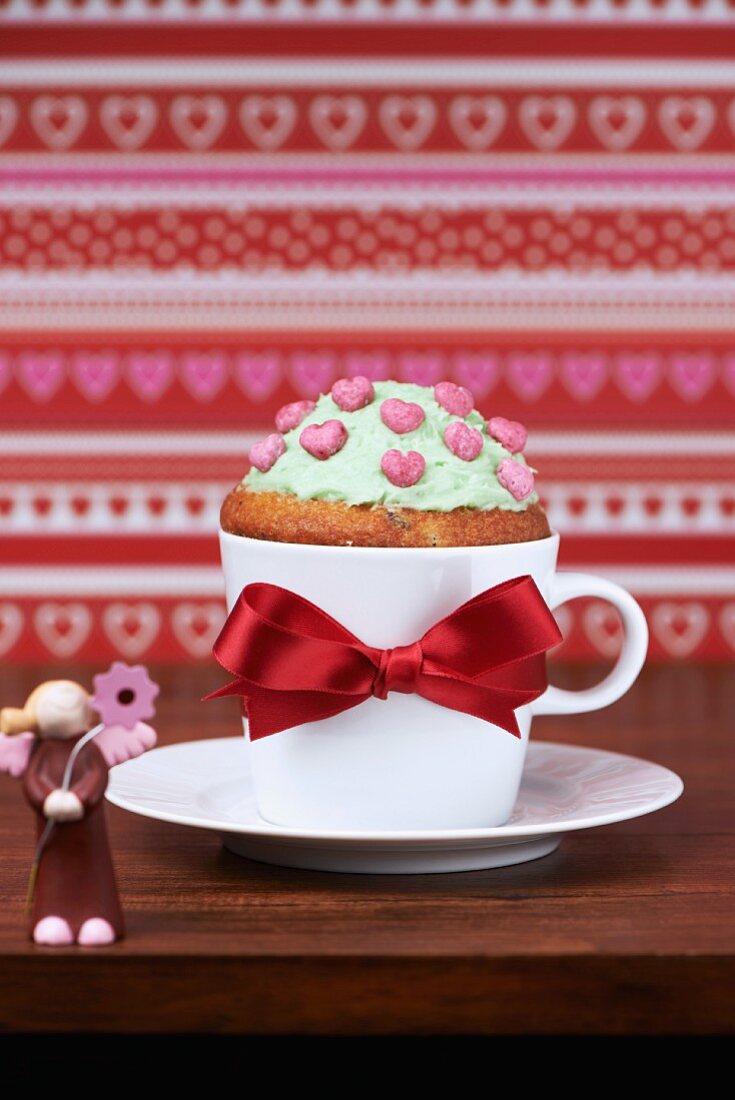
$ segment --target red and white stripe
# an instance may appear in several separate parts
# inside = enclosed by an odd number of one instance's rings
[[[216,533],[220,499],[244,473],[247,448],[285,401],[317,395],[344,374],[434,383],[448,377],[474,390],[480,409],[526,421],[540,492],[562,539],[562,565],[609,575],[632,589],[648,614],[655,659],[732,658],[735,648],[735,204],[735,76],[729,0],[543,0],[480,3],[361,0],[200,1],[0,0],[0,528],[0,654],[6,659],[206,658],[223,613]],[[604,603],[581,601],[560,611],[566,639],[561,655],[613,657],[620,643],[619,623]],[[101,57],[98,23],[115,26]],[[153,53],[165,29],[166,58]]]

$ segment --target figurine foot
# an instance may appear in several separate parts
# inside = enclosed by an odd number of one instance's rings
[[[101,918],[93,917],[83,922],[77,937],[77,944],[84,946],[104,946],[113,943],[116,938],[116,934],[109,922]]]
[[[64,919],[56,916],[49,916],[40,920],[36,925],[33,932],[33,940],[37,945],[58,946],[65,946],[74,943],[74,938],[70,926]]]

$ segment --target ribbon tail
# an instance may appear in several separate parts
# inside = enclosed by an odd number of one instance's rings
[[[248,719],[249,735],[251,740],[257,740],[296,726],[332,717],[364,702],[371,693],[344,694],[318,691],[270,689],[241,677],[234,680],[204,696],[204,701],[227,697],[237,697],[241,699],[243,715]]]
[[[245,682],[239,678],[213,691],[202,697],[202,701],[207,701],[218,698],[233,696],[243,696],[245,692]]]
[[[257,740],[293,727],[335,716],[362,703],[368,698],[368,694],[345,695],[333,693],[268,689],[241,678],[209,694],[206,699],[238,695],[242,700],[244,714],[248,720],[250,740]]]
[[[418,693],[428,700],[451,710],[468,714],[497,726],[519,739],[521,735],[514,709],[530,701],[528,693],[510,691],[506,693],[496,687],[490,688],[476,683],[439,676],[423,676],[418,687]]]

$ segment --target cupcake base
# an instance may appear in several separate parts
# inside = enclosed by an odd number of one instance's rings
[[[305,544],[380,547],[439,547],[493,545],[532,541],[548,537],[551,533],[546,516],[540,504],[532,504],[521,513],[496,508],[488,510],[458,508],[448,512],[429,511],[377,505],[355,505],[317,500],[301,500],[294,496],[275,492],[252,492],[239,485],[228,494],[221,509],[221,527],[231,534],[269,541]]]

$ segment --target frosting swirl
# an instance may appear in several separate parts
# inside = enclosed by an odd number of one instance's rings
[[[485,510],[496,508],[520,512],[539,499],[535,491],[519,501],[498,479],[498,466],[511,457],[519,464],[527,466],[521,453],[512,454],[488,432],[484,418],[474,409],[464,417],[449,413],[436,399],[434,389],[410,383],[374,382],[374,400],[352,412],[340,407],[330,394],[323,394],[297,425],[283,435],[285,450],[265,472],[253,467],[243,480],[243,486],[252,492],[267,491],[294,495],[301,500],[314,499],[357,505],[403,506],[423,511],[451,511],[461,506]],[[299,439],[305,428],[338,419],[347,431],[346,442],[324,461],[305,450]],[[425,469],[419,480],[405,487],[391,483],[380,464],[386,452],[396,450],[404,454],[417,451],[425,460]],[[380,415],[383,402],[393,399],[420,406],[425,415],[415,429],[399,433],[391,429]],[[450,450],[444,438],[447,427],[456,422],[463,423],[482,434],[482,450],[469,461]]]

